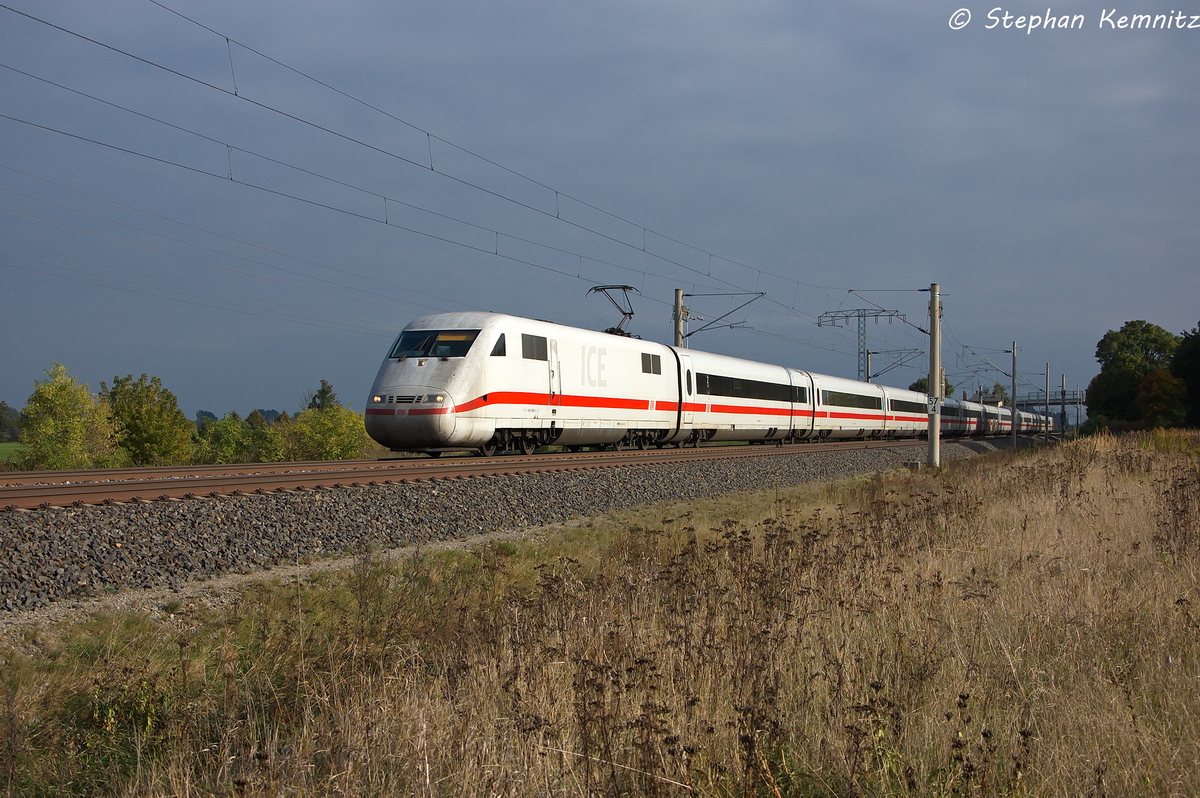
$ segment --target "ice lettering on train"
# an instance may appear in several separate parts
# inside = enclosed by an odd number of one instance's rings
[[[581,385],[586,385],[592,387],[607,387],[607,382],[604,375],[606,369],[605,358],[608,351],[604,348],[583,346],[582,351],[582,358]]]

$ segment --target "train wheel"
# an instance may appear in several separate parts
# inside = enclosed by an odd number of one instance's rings
[[[484,444],[479,450],[480,455],[484,457],[490,457],[494,456],[497,450],[497,445],[494,439]]]
[[[648,436],[640,435],[636,437],[636,445],[639,450],[646,450],[650,447],[650,443],[647,437]]]
[[[626,443],[625,439],[621,439],[613,442],[611,445],[612,451],[622,451],[625,447]]]
[[[527,456],[532,454],[536,448],[536,444],[531,438],[523,437],[518,440],[518,446],[521,454]]]
[[[437,458],[444,454],[440,451],[431,451],[426,453],[432,458]]]

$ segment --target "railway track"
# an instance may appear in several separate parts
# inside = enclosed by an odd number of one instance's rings
[[[0,476],[0,510],[12,511],[123,502],[162,501],[256,493],[388,484],[434,480],[669,463],[876,448],[891,448],[926,445],[921,439],[800,444],[785,446],[714,446],[691,449],[668,449],[641,451],[602,451],[488,458],[456,457],[433,459],[334,461],[155,468],[10,473]]]

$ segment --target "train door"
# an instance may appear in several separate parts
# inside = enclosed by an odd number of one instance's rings
[[[695,399],[695,376],[693,372],[690,355],[679,354],[681,373],[680,377],[681,401],[681,425],[686,428],[690,428],[694,420],[694,414],[693,410]]]
[[[557,342],[554,338],[548,341],[548,355],[549,405],[556,405],[561,403],[562,385],[561,370],[558,353]]]
[[[812,410],[808,411],[802,408],[797,408],[796,404],[792,404],[792,435],[798,438],[807,438],[814,434],[815,413],[816,401],[815,388],[812,376],[806,373],[790,371],[792,384],[800,387],[800,398],[802,403],[811,405]]]

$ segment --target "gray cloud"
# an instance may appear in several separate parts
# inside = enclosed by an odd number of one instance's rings
[[[919,288],[937,280],[946,291],[949,367],[962,380],[994,381],[956,347],[1002,348],[1018,339],[1024,364],[1066,372],[1072,386],[1091,379],[1094,342],[1129,318],[1145,318],[1177,331],[1197,323],[1197,31],[1100,31],[1099,8],[1075,2],[1053,8],[1089,17],[1084,31],[985,31],[988,6],[972,7],[972,25],[956,33],[946,23],[956,6],[928,3],[503,3],[177,3],[176,9],[470,151],[634,222],[617,221],[352,103],[247,52],[222,41],[146,2],[13,6],[212,83],[265,103],[417,162],[520,200],[538,213],[3,12],[1,62],[233,144],[477,226],[390,204],[369,193],[320,180],[0,70],[3,113],[211,172],[212,178],[1,120],[2,164],[94,194],[101,199],[0,169],[0,276],[7,296],[0,398],[20,403],[52,359],[94,384],[126,372],[159,374],[189,411],[289,407],[322,377],[359,406],[389,337],[410,318],[434,310],[480,307],[597,327],[612,323],[607,303],[584,296],[591,283],[627,282],[643,289],[634,331],[664,340],[670,288],[769,290],[773,299],[744,316],[754,330],[712,332],[696,339],[697,347],[852,376],[855,337],[811,323],[824,310],[861,304],[846,289]],[[872,324],[874,349],[923,347],[922,336],[908,325]],[[923,323],[924,293],[866,295]],[[221,179],[233,176],[349,211],[341,214]],[[696,312],[714,319],[740,299],[695,299]],[[606,240],[547,216],[555,213],[623,242]],[[397,224],[461,241],[475,250],[404,231]],[[888,375],[902,385],[918,376],[916,368]],[[161,214],[158,219],[106,200]]]

